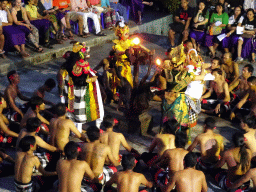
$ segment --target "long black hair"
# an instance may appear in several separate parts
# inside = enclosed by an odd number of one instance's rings
[[[202,3],[204,3],[205,7],[203,11],[202,10],[202,15],[205,17],[207,13],[208,9],[207,11],[207,7],[206,2],[201,0],[198,4],[198,6],[197,13],[199,9],[199,4]]]
[[[244,138],[243,134],[242,134],[239,132],[238,132],[234,134],[232,139],[234,144],[235,144],[235,147],[239,147],[240,149],[239,154],[240,152],[240,159],[241,169],[243,172],[247,171],[250,167],[250,157],[245,145]]]

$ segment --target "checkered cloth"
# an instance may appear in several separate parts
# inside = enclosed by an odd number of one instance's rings
[[[198,115],[201,111],[201,104],[200,100],[191,99],[187,94],[186,96],[186,104],[188,105],[189,109],[188,116],[189,114],[189,123],[192,124],[196,123],[198,119]]]
[[[13,142],[13,140],[14,138],[10,136],[6,136],[2,133],[0,131],[0,143],[5,143],[12,144]]]
[[[97,183],[89,183],[87,184],[83,183],[81,187],[81,192],[100,192],[102,188],[102,185]]]
[[[88,91],[87,86],[78,86],[74,85],[73,87],[74,93],[74,102],[72,103],[67,103],[69,102],[68,98],[69,88],[68,81],[69,83],[69,76],[68,74],[64,80],[63,98],[62,96],[61,98],[61,102],[66,104],[67,107],[69,104],[73,106],[74,111],[73,111],[67,113],[68,118],[69,118],[73,121],[81,123],[86,123],[87,121],[86,110],[86,106],[85,97]],[[97,104],[98,105],[97,110],[99,110],[99,118],[103,120],[104,114],[103,104],[101,94],[99,84],[97,80],[94,84],[94,89],[96,89],[95,93],[95,97]],[[90,72],[92,76],[97,76],[92,72]]]
[[[43,152],[44,153],[34,152],[34,155],[38,157],[42,167],[45,168],[49,162],[49,153]]]
[[[159,169],[158,169],[154,176],[154,179],[157,184],[163,183],[161,184],[167,185],[168,183],[169,178],[168,173],[168,172],[161,168]]]
[[[30,183],[26,184],[22,184],[18,182],[15,180],[14,181],[15,191],[18,192],[33,192],[34,190],[32,179]]]

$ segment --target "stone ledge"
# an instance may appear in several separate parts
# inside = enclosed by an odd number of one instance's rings
[[[11,52],[7,59],[0,59],[0,74],[6,74],[8,71],[21,68],[27,65],[35,65],[43,63],[51,60],[57,58],[62,57],[66,51],[72,50],[72,44],[70,44],[70,41],[67,41],[63,44],[54,45],[54,49],[44,49],[44,53],[29,52],[31,56],[27,58],[23,59],[18,56],[14,56]],[[172,16],[170,15],[140,25],[136,25],[132,22],[130,26],[130,34],[141,33],[146,33],[158,35],[168,35],[168,25],[165,24],[172,22]],[[98,46],[107,42],[107,41],[111,41],[115,39],[115,35],[113,31],[105,30],[104,32],[108,36],[98,37],[93,35],[93,33],[90,37],[86,38],[87,39],[75,36],[75,40],[82,42],[86,41],[87,45],[90,47]]]

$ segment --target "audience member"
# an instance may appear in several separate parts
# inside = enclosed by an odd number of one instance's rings
[[[189,191],[198,192],[207,192],[207,188],[208,189],[204,173],[201,171],[196,170],[195,168],[197,161],[197,157],[195,153],[191,152],[188,152],[184,158],[184,170],[178,171],[174,173],[173,177],[171,177],[169,183],[166,185],[160,185],[162,191],[165,192],[169,192],[174,189],[174,186],[177,192],[185,192]]]
[[[40,181],[36,179],[37,178],[32,175],[33,173],[33,169],[35,168],[41,172],[44,176],[54,176],[58,174],[55,172],[48,172],[44,170],[38,158],[39,157],[34,156],[33,152],[35,151],[36,147],[36,139],[32,136],[27,136],[20,140],[19,149],[20,147],[21,151],[17,151],[15,161],[15,175],[14,180],[15,188],[17,192],[28,191],[34,191],[39,190],[39,185]]]
[[[193,19],[193,23],[194,22],[192,31],[190,33],[191,40],[193,44],[193,46],[199,53],[200,51],[200,45],[202,45],[204,41],[205,37],[205,33],[209,19],[209,11],[208,11],[204,1],[200,1],[202,2],[199,2],[198,9],[196,14]]]
[[[244,27],[244,30],[242,36],[239,37],[237,51],[237,57],[236,61],[239,62],[243,61],[243,58],[249,58],[251,55],[251,59],[254,63],[255,59],[255,56],[253,47],[252,42],[252,38],[255,34],[256,30],[256,21],[254,17],[254,10],[252,9],[248,9],[246,18],[243,20],[242,24],[237,25],[240,26]]]
[[[35,51],[40,53],[44,51],[43,50],[39,45],[39,34],[38,30],[35,26],[31,24],[27,16],[27,13],[25,8],[23,7],[22,6],[21,0],[15,0],[11,12],[14,24],[19,25],[19,29],[23,31],[26,35],[30,41],[35,47]]]
[[[109,0],[101,0],[100,3],[102,8],[104,8],[104,20],[105,28],[110,29],[114,28],[116,23],[116,14],[115,10],[110,7],[110,3]]]
[[[128,23],[129,20],[127,12],[127,7],[123,5],[120,3],[119,4],[119,0],[109,0],[110,4],[110,7],[114,9],[114,10],[118,10],[118,14],[123,17],[126,23]],[[118,18],[117,19],[118,21]]]
[[[4,38],[5,38],[2,42],[0,46],[0,49],[4,50],[2,48],[7,52],[11,51],[13,48],[14,47],[23,58],[29,56],[29,55],[25,50],[25,39],[26,35],[23,31],[19,29],[19,26],[15,25],[13,25],[13,20],[10,12],[7,6],[8,2],[7,0],[0,2],[0,20],[2,20],[2,26]],[[3,47],[1,48],[1,46],[5,46]],[[4,56],[4,55],[5,54],[1,55]]]
[[[216,6],[216,12],[211,15],[209,23],[210,26],[209,27],[208,33],[206,36],[205,43],[208,48],[209,46],[210,53],[212,58],[215,57],[216,50],[219,44],[218,45],[217,35],[218,35],[225,31],[224,30],[228,23],[229,19],[228,15],[224,10],[223,6],[219,3]]]
[[[170,24],[171,29],[169,31],[168,37],[172,47],[176,46],[175,45],[175,34],[178,33],[182,33],[182,42],[183,42],[188,39],[189,33],[189,28],[190,24],[193,14],[191,9],[188,5],[188,1],[186,0],[181,0],[181,5],[177,10],[175,14],[174,21],[174,23]]]
[[[198,145],[200,145],[201,156],[199,159],[197,166],[198,169],[203,171],[207,171],[215,166],[219,159],[220,155],[224,150],[223,137],[219,134],[214,133],[214,129],[216,129],[215,123],[216,123],[214,119],[211,117],[209,117],[205,119],[204,124],[204,132],[200,134],[194,139],[193,143],[189,146],[187,150],[192,152],[194,148]]]
[[[152,0],[151,2],[150,2],[142,0],[143,1],[139,0],[131,0],[129,4],[131,6],[131,10],[133,15],[133,17],[136,23],[140,25],[142,24],[142,14],[144,9],[144,5],[147,5],[152,6],[153,4]]]
[[[19,89],[18,85],[20,82],[20,77],[18,73],[14,70],[7,72],[7,78],[9,82],[9,84],[6,88],[4,92],[4,97],[7,103],[8,108],[10,113],[11,118],[10,119],[17,113],[18,114],[22,117],[21,118],[23,117],[23,113],[16,104],[15,101],[15,100],[18,96],[20,100],[27,101],[31,100],[27,97],[22,95],[22,94]],[[20,118],[19,122],[21,120]]]
[[[152,190],[148,190],[143,187],[143,189],[140,188],[141,183],[142,184],[146,186],[146,188],[152,188],[153,186],[153,182],[148,181],[143,174],[135,172],[133,170],[136,165],[136,161],[135,157],[131,154],[127,154],[123,155],[122,163],[123,171],[118,172],[113,175],[109,181],[105,184],[105,188],[104,191],[108,192],[112,192],[119,191],[117,192],[137,191],[150,191]],[[113,184],[116,183],[117,185],[117,190],[112,188],[111,185]]]
[[[2,22],[0,18],[0,55],[1,57],[5,58],[5,54],[4,56],[5,51],[3,50],[4,48],[5,40],[5,36],[3,35],[3,31]]]
[[[255,6],[255,4],[254,0],[244,0],[243,7],[244,11],[246,12],[250,9],[254,10]]]

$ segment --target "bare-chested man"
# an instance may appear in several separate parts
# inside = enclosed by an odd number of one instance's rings
[[[90,166],[94,174],[98,179],[99,177],[99,182],[103,184],[107,182],[107,176],[106,178],[107,173],[110,177],[112,173],[113,174],[114,174],[113,170],[111,174],[108,170],[104,168],[104,164],[107,158],[109,160],[111,164],[115,166],[119,166],[120,164],[113,156],[111,150],[109,146],[100,142],[99,137],[100,139],[100,133],[99,129],[95,126],[92,126],[87,129],[87,133],[88,139],[91,141],[88,143],[84,143],[82,147],[82,150],[81,159],[86,161]]]
[[[121,158],[119,154],[120,146],[121,145],[128,151],[134,153],[135,153],[139,156],[140,154],[128,144],[125,138],[122,133],[117,133],[113,131],[113,128],[115,124],[114,119],[112,116],[109,115],[105,117],[102,123],[103,127],[107,130],[100,136],[100,142],[109,146],[111,150],[113,156],[117,161],[121,162]],[[104,163],[107,164],[109,163]]]
[[[18,96],[21,100],[25,101],[29,101],[29,98],[26,97],[22,95],[18,87],[18,85],[20,82],[20,78],[18,74],[15,70],[11,70],[13,71],[8,72],[7,76],[8,80],[10,83],[5,90],[4,95],[4,97],[6,101],[8,106],[11,110],[12,112],[16,112],[21,115],[22,118],[23,116],[23,114],[21,110],[16,106],[15,101],[16,97]]]
[[[163,154],[165,150],[170,149],[174,149],[175,147],[175,133],[177,130],[178,126],[179,126],[177,121],[174,119],[165,122],[164,126],[164,130],[162,134],[157,134],[154,138],[149,148],[149,153],[145,152],[141,155],[141,159],[150,167],[152,166],[155,160]],[[153,153],[153,152],[156,147],[156,153]]]
[[[17,192],[24,192],[34,191],[35,189],[35,184],[36,184],[33,178],[32,177],[34,167],[40,171],[44,176],[53,176],[58,174],[55,172],[46,172],[42,167],[38,158],[38,157],[34,156],[33,153],[36,148],[36,139],[32,136],[27,136],[20,140],[19,147],[22,150],[17,152],[15,160],[15,176],[14,178],[15,188]],[[47,183],[44,184],[47,185]]]
[[[49,133],[49,127],[48,129],[49,124],[49,120],[48,122],[40,113],[41,110],[42,112],[45,108],[45,103],[44,103],[42,98],[37,96],[33,97],[32,97],[30,101],[30,107],[23,117],[20,123],[21,128],[22,128],[26,127],[26,123],[29,118],[33,117],[37,117],[41,122],[41,127],[40,132],[46,135],[50,134]]]
[[[184,169],[183,161],[185,156],[188,152],[189,151],[185,150],[185,146],[187,142],[187,136],[185,133],[181,132],[177,132],[175,136],[175,144],[176,148],[174,149],[167,149],[160,158],[161,159],[155,161],[160,161],[157,163],[157,167],[159,164],[160,166],[167,163],[168,164],[169,176],[170,177],[176,172]]]
[[[214,175],[214,177],[220,187],[225,190],[233,184],[231,183],[233,183],[239,179],[250,169],[252,154],[250,150],[246,148],[246,144],[245,143],[243,134],[242,134],[238,132],[234,134],[232,139],[235,146],[231,148],[223,153],[223,156],[222,156],[220,161],[217,163],[216,168],[221,168],[226,162],[229,170],[224,170],[222,169],[219,174]],[[249,182],[249,186],[248,183],[245,189],[249,187],[250,183]]]
[[[4,142],[8,142],[9,136],[10,138],[14,137],[16,138],[18,137],[18,133],[15,133],[19,131],[17,129],[16,132],[13,131],[8,128],[9,122],[7,118],[2,114],[3,108],[4,110],[7,106],[7,104],[3,96],[1,94],[0,97],[0,102],[1,100],[0,105],[0,143]],[[15,145],[14,141],[13,144]]]
[[[243,176],[229,187],[230,190],[235,189],[237,189],[244,184],[250,182],[251,179],[253,183],[253,187],[251,191],[253,192],[256,191],[256,168],[253,168],[251,169]]]
[[[194,152],[189,152],[184,158],[184,165],[185,169],[174,173],[173,177],[169,181],[168,185],[160,185],[162,192],[170,192],[174,187],[176,184],[176,188],[175,188],[177,192],[207,192],[207,188],[208,189],[204,173],[201,171],[195,170],[195,168],[197,161],[197,156]]]
[[[20,140],[26,136],[31,136],[35,137],[36,143],[35,145],[45,149],[49,151],[53,152],[57,151],[57,148],[47,143],[42,139],[38,136],[36,135],[40,130],[41,121],[36,117],[32,117],[27,120],[26,130],[25,128],[20,131],[16,145],[17,150],[19,145]]]
[[[241,100],[246,94],[249,88],[248,81],[247,83],[248,78],[252,76],[254,69],[252,65],[250,64],[248,64],[244,66],[242,71],[242,75],[233,83],[229,85],[229,92],[234,93],[235,93],[239,100]],[[235,90],[236,89],[238,90]]]
[[[243,115],[248,115],[248,113],[252,113],[252,114],[256,115],[256,78],[255,76],[251,76],[247,81],[249,86],[249,89],[245,96],[241,99],[241,100],[232,110],[231,115],[230,113],[230,118],[231,120],[235,117],[237,113],[243,113]],[[241,109],[245,104],[249,99],[251,101],[251,105],[249,109],[250,111],[246,113]]]
[[[225,73],[226,75],[226,81],[227,81],[229,85],[234,83],[239,77],[239,68],[237,63],[233,61],[232,60],[232,55],[229,51],[228,53],[224,53],[223,58],[223,62],[221,68]]]
[[[84,134],[79,132],[72,120],[68,119],[66,119],[66,108],[65,104],[58,104],[56,107],[56,111],[58,118],[56,118],[51,121],[50,130],[50,143],[59,149],[63,151],[65,146],[69,141],[69,137],[71,130],[75,135],[75,136],[83,141],[87,141],[86,135]]]
[[[75,142],[71,141],[64,147],[65,157],[66,155],[67,159],[61,159],[58,161],[56,170],[58,175],[59,183],[59,192],[81,192],[81,184],[84,176],[92,180],[96,179],[95,178],[94,174],[90,168],[90,167],[87,162],[83,161],[77,160],[77,156],[79,155],[79,146]]]
[[[215,57],[212,59],[211,66],[211,70],[217,69],[221,68],[221,59],[219,57]]]
[[[54,79],[50,78],[46,80],[43,86],[39,87],[34,93],[33,95],[42,98],[44,103],[47,104],[54,106],[55,104],[53,102],[45,100],[44,97],[45,99],[45,92],[51,92],[54,87],[55,89],[56,85],[56,81],[55,83]]]
[[[213,168],[218,161],[219,159],[220,153],[224,150],[223,137],[219,134],[214,133],[215,125],[215,120],[211,117],[209,117],[205,119],[204,124],[204,133],[199,134],[194,140],[192,144],[188,147],[188,151],[193,151],[194,148],[198,145],[200,145],[201,155],[200,160],[198,164],[200,169],[204,171],[205,171],[210,168]]]
[[[104,192],[105,191],[110,192],[129,192],[142,191],[140,190],[146,191],[148,190],[143,189],[139,189],[141,184],[146,186],[147,188],[151,188],[153,187],[153,183],[147,180],[143,174],[139,173],[133,172],[133,168],[134,168],[136,164],[135,161],[136,161],[135,157],[131,154],[125,154],[122,159],[122,163],[123,171],[118,172],[113,175],[110,180],[106,183]],[[117,185],[117,189],[116,190],[110,187],[114,183],[118,184]]]
[[[211,82],[210,86],[210,90],[205,94],[202,97],[202,109],[201,111],[206,113],[213,114],[220,116],[225,114],[229,108],[230,96],[227,83],[223,78],[222,76],[223,72],[221,69],[214,69],[212,72],[212,73],[215,78],[215,80]],[[212,103],[204,99],[210,98],[208,97],[211,97],[216,101]],[[216,94],[214,97],[214,93]]]

